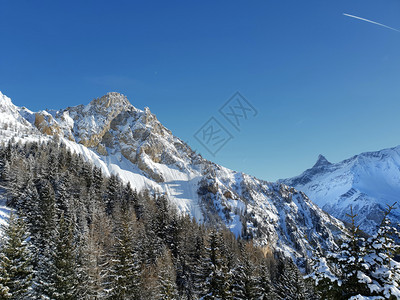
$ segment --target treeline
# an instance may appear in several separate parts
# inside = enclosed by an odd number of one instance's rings
[[[256,247],[252,242],[238,239],[228,230],[199,224],[187,216],[179,215],[163,195],[156,195],[146,191],[138,193],[115,176],[105,177],[100,169],[88,163],[81,157],[68,151],[64,145],[56,142],[22,144],[11,142],[0,147],[0,181],[2,197],[6,197],[8,205],[15,209],[15,214],[11,216],[0,245],[0,299],[258,299],[317,299],[312,286],[306,282],[296,266],[289,260],[269,249]]]

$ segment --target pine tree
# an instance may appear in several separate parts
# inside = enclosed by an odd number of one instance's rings
[[[348,216],[351,220],[350,234],[348,240],[342,243],[338,254],[332,257],[337,265],[337,269],[340,273],[341,284],[340,288],[343,297],[348,297],[355,296],[359,294],[369,296],[369,290],[365,282],[361,282],[358,278],[365,276],[367,269],[363,257],[365,254],[364,240],[361,236],[359,226],[356,225],[356,219],[357,215],[353,213],[352,207],[349,215]]]
[[[57,160],[56,153],[52,152],[47,156],[47,163],[45,164],[46,168],[44,170],[44,178],[48,180],[55,189],[55,184],[57,180],[58,174],[57,169],[58,165]],[[59,149],[55,148],[54,149],[55,149],[58,150]],[[51,148],[49,149],[53,149],[53,148]]]
[[[378,229],[377,233],[366,241],[360,235],[359,227],[355,225],[355,216],[352,211],[348,216],[351,218],[351,226],[348,238],[343,241],[338,249],[332,253],[328,253],[327,258],[320,257],[314,267],[314,273],[310,275],[316,280],[317,290],[322,299],[347,299],[354,296],[368,297],[372,296],[381,297],[388,299],[395,299],[400,297],[400,291],[399,287],[400,277],[400,264],[393,259],[395,253],[400,247],[396,244],[395,239],[399,239],[400,237],[397,231],[390,223],[389,215],[394,206],[389,206]]]
[[[74,225],[72,221],[65,218],[63,213],[62,213],[57,225],[56,239],[54,256],[52,260],[53,268],[54,271],[52,281],[54,284],[52,298],[63,300],[72,300],[77,298],[78,294],[78,266],[76,262],[76,248],[74,240]]]
[[[116,215],[119,215],[115,231],[116,235],[111,256],[110,269],[108,275],[108,298],[113,299],[135,299],[140,298],[140,284],[141,268],[138,249],[135,246],[135,242],[136,238],[135,233],[137,229],[136,224],[136,217],[134,214],[133,210],[122,210]]]
[[[93,170],[90,164],[86,163],[82,166],[81,176],[85,181],[85,186],[89,189],[93,183]]]
[[[112,214],[114,209],[116,206],[118,201],[121,197],[120,196],[120,184],[117,176],[113,174],[112,174],[108,180],[107,183],[107,187],[105,193],[106,212],[109,214]]]
[[[157,264],[157,268],[156,268],[158,275],[158,295],[157,299],[168,300],[173,300],[178,298],[178,292],[176,282],[176,275],[175,266],[173,265],[172,258],[170,251],[166,250],[163,256],[158,259]]]
[[[38,211],[39,199],[39,195],[36,187],[33,180],[28,180],[24,188],[24,190],[19,200],[15,204],[15,208],[19,211],[21,215],[25,217],[27,224],[30,229],[31,234],[34,234],[34,230],[36,219],[33,214]]]
[[[328,251],[325,255],[318,249],[314,251],[311,266],[312,272],[306,276],[306,281],[308,281],[315,285],[316,293],[322,299],[340,299],[342,293],[340,287],[341,283],[336,266],[334,264],[332,258],[336,255],[335,251]]]
[[[144,226],[143,230],[138,232],[142,235],[139,238],[141,242],[142,252],[144,263],[149,264],[155,264],[158,257],[159,257],[164,253],[166,246],[163,240],[163,236],[160,235],[163,230],[160,226],[159,220],[157,220],[157,210],[154,199],[152,199],[150,195],[146,195],[146,200],[142,200],[145,204],[143,208],[143,212],[142,216],[141,221]]]
[[[0,299],[4,299],[4,300],[9,299],[13,296],[12,295],[9,291],[9,287],[5,286],[0,282]]]
[[[248,244],[242,246],[240,258],[237,262],[235,267],[233,271],[233,282],[232,287],[233,299],[259,299],[260,295],[258,276],[256,267],[255,263],[252,259],[256,260],[256,257],[250,257],[255,255],[254,250],[252,244],[248,243]]]
[[[27,240],[29,235],[28,231],[23,219],[11,214],[8,221],[8,225],[2,228],[4,235],[2,238],[0,246],[0,299],[27,299],[29,295],[29,291],[32,283],[33,272],[32,257]]]
[[[34,223],[32,228],[36,230],[32,233],[32,240],[35,257],[34,261],[35,269],[37,270],[34,282],[34,287],[36,295],[49,297],[54,294],[54,286],[53,275],[55,271],[54,268],[53,260],[55,256],[56,226],[56,217],[55,197],[53,189],[50,183],[46,180],[42,180],[38,181],[39,201],[36,211],[32,211],[31,220],[33,217]]]
[[[204,262],[205,282],[205,289],[206,295],[204,295],[204,299],[229,299],[231,296],[230,287],[231,289],[231,275],[228,270],[226,263],[223,256],[223,244],[222,237],[221,233],[214,229],[212,229],[209,234],[208,242],[208,246],[207,250],[208,254],[206,261]]]
[[[196,287],[202,284],[201,279],[197,280],[197,275],[201,273],[200,264],[204,255],[204,247],[201,230],[197,224],[191,220],[187,214],[179,220],[179,227],[183,229],[179,231],[179,236],[177,240],[177,245],[178,253],[176,261],[177,267],[177,282],[179,294],[182,299],[194,299],[198,291]]]
[[[367,250],[364,260],[368,266],[367,275],[364,279],[367,279],[367,283],[373,295],[380,296],[390,299],[395,299],[400,297],[400,290],[399,286],[400,282],[400,263],[394,260],[395,255],[400,251],[400,245],[396,244],[395,239],[400,240],[400,235],[396,228],[391,225],[391,221],[389,215],[395,207],[396,203],[392,205],[388,205],[376,234],[369,238],[367,242]]]
[[[205,295],[206,293],[206,279],[209,273],[205,272],[208,266],[207,261],[208,262],[206,248],[204,244],[205,232],[202,227],[195,223],[187,217],[183,222],[184,222],[181,226],[186,229],[181,231],[179,240],[181,252],[178,257],[177,262],[177,282],[180,293],[188,299],[197,299],[196,296]]]
[[[112,235],[112,226],[110,221],[104,210],[98,207],[91,216],[91,222],[88,229],[84,237],[84,246],[81,250],[83,258],[82,264],[83,266],[83,272],[82,276],[86,277],[84,281],[86,285],[85,293],[87,293],[87,299],[99,299],[104,297],[104,290],[107,286],[107,282],[103,282],[108,278],[109,271],[105,269],[110,256],[108,254],[111,250],[113,242]]]
[[[263,259],[261,263],[259,264],[258,269],[259,267],[258,274],[258,278],[257,289],[258,287],[257,295],[257,299],[264,300],[272,299],[276,299],[278,297],[275,293],[275,291],[271,281],[271,276],[270,272],[269,267],[267,264],[266,259]]]
[[[312,299],[310,292],[307,287],[303,276],[297,267],[290,259],[284,258],[279,262],[278,267],[280,271],[277,281],[276,292],[281,299],[296,300],[307,300]]]
[[[56,203],[56,207],[58,211],[62,211],[66,216],[70,216],[71,211],[69,211],[71,204],[70,206],[71,190],[71,185],[70,180],[68,174],[60,176],[58,176],[59,178],[55,184],[56,191],[55,194]]]
[[[167,244],[171,244],[173,239],[171,229],[171,218],[172,218],[168,201],[165,196],[160,196],[156,198],[155,205],[155,214],[153,224],[153,229],[157,235],[159,237],[164,240]]]
[[[6,187],[11,180],[11,175],[10,164],[8,160],[5,160],[2,164],[1,174],[0,178],[2,182],[3,180],[3,185],[6,185]]]

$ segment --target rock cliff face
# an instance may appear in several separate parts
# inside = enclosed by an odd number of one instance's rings
[[[37,129],[42,133],[48,135],[54,136],[58,136],[62,134],[62,130],[58,124],[54,119],[51,114],[48,113],[44,111],[43,112],[39,112],[35,114],[35,119],[34,124]]]
[[[13,113],[15,126],[24,126],[36,132],[36,139],[43,140],[55,136],[73,150],[101,168],[107,174],[114,173],[138,190],[146,188],[158,193],[164,193],[180,212],[189,214],[200,222],[226,226],[238,236],[254,239],[258,244],[279,249],[301,262],[308,254],[308,247],[330,248],[335,242],[335,237],[343,233],[344,228],[342,223],[324,212],[309,200],[305,194],[284,184],[263,181],[248,175],[230,170],[204,159],[162,125],[147,107],[143,111],[131,105],[125,96],[117,93],[111,93],[94,100],[85,106],[81,105],[57,111],[44,111],[35,113],[23,108],[17,108],[9,101],[4,110],[5,115]],[[326,164],[321,158],[320,168],[324,168]]]
[[[102,97],[95,99],[87,106],[80,106],[68,108],[62,112],[65,116],[67,112],[69,116],[73,121],[73,127],[68,129],[71,129],[76,142],[80,143],[87,147],[97,147],[102,140],[105,134],[110,130],[111,122],[122,112],[127,110],[131,105],[125,96],[117,93],[110,93]]]

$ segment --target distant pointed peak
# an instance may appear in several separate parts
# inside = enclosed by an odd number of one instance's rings
[[[327,166],[331,165],[331,164],[321,153],[318,157],[317,161],[313,167],[314,168],[318,167]]]

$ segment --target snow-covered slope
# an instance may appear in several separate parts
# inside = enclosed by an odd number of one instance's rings
[[[143,111],[132,106],[125,96],[117,93],[110,93],[100,98],[95,99],[86,106],[81,105],[58,111],[43,111],[35,113],[14,107],[12,111],[16,118],[15,122],[20,122],[32,130],[41,132],[40,138],[46,140],[56,136],[70,148],[101,168],[105,174],[115,173],[123,180],[139,190],[146,188],[166,194],[172,203],[176,205],[180,212],[189,214],[201,222],[225,224],[237,235],[252,237],[260,244],[270,247],[276,247],[295,257],[300,258],[306,255],[309,241],[313,246],[329,247],[334,241],[334,237],[342,232],[343,226],[341,222],[325,213],[308,199],[306,195],[283,184],[262,181],[248,175],[236,172],[215,164],[204,159],[162,125],[147,107]],[[3,140],[9,137],[1,135]]]
[[[7,220],[9,216],[11,211],[9,207],[7,207],[4,203],[0,203],[0,237],[2,233],[2,226],[7,224]]]
[[[10,208],[6,206],[6,200],[4,196],[3,195],[4,193],[2,189],[0,187],[0,237],[1,237],[3,230],[3,225],[7,225],[7,221],[11,212],[11,210]]]
[[[362,153],[351,158],[335,164],[329,162],[321,154],[316,164],[312,168],[307,170],[299,176],[289,179],[282,180],[283,183],[293,186],[297,189],[306,193],[313,202],[332,215],[342,220],[349,221],[349,218],[345,215],[350,213],[350,207],[352,206],[362,229],[368,233],[373,233],[380,222],[382,218],[382,211],[386,208],[386,204],[391,205],[399,200],[400,190],[400,147],[374,152]],[[392,214],[393,221],[400,223],[400,211],[394,210]]]

